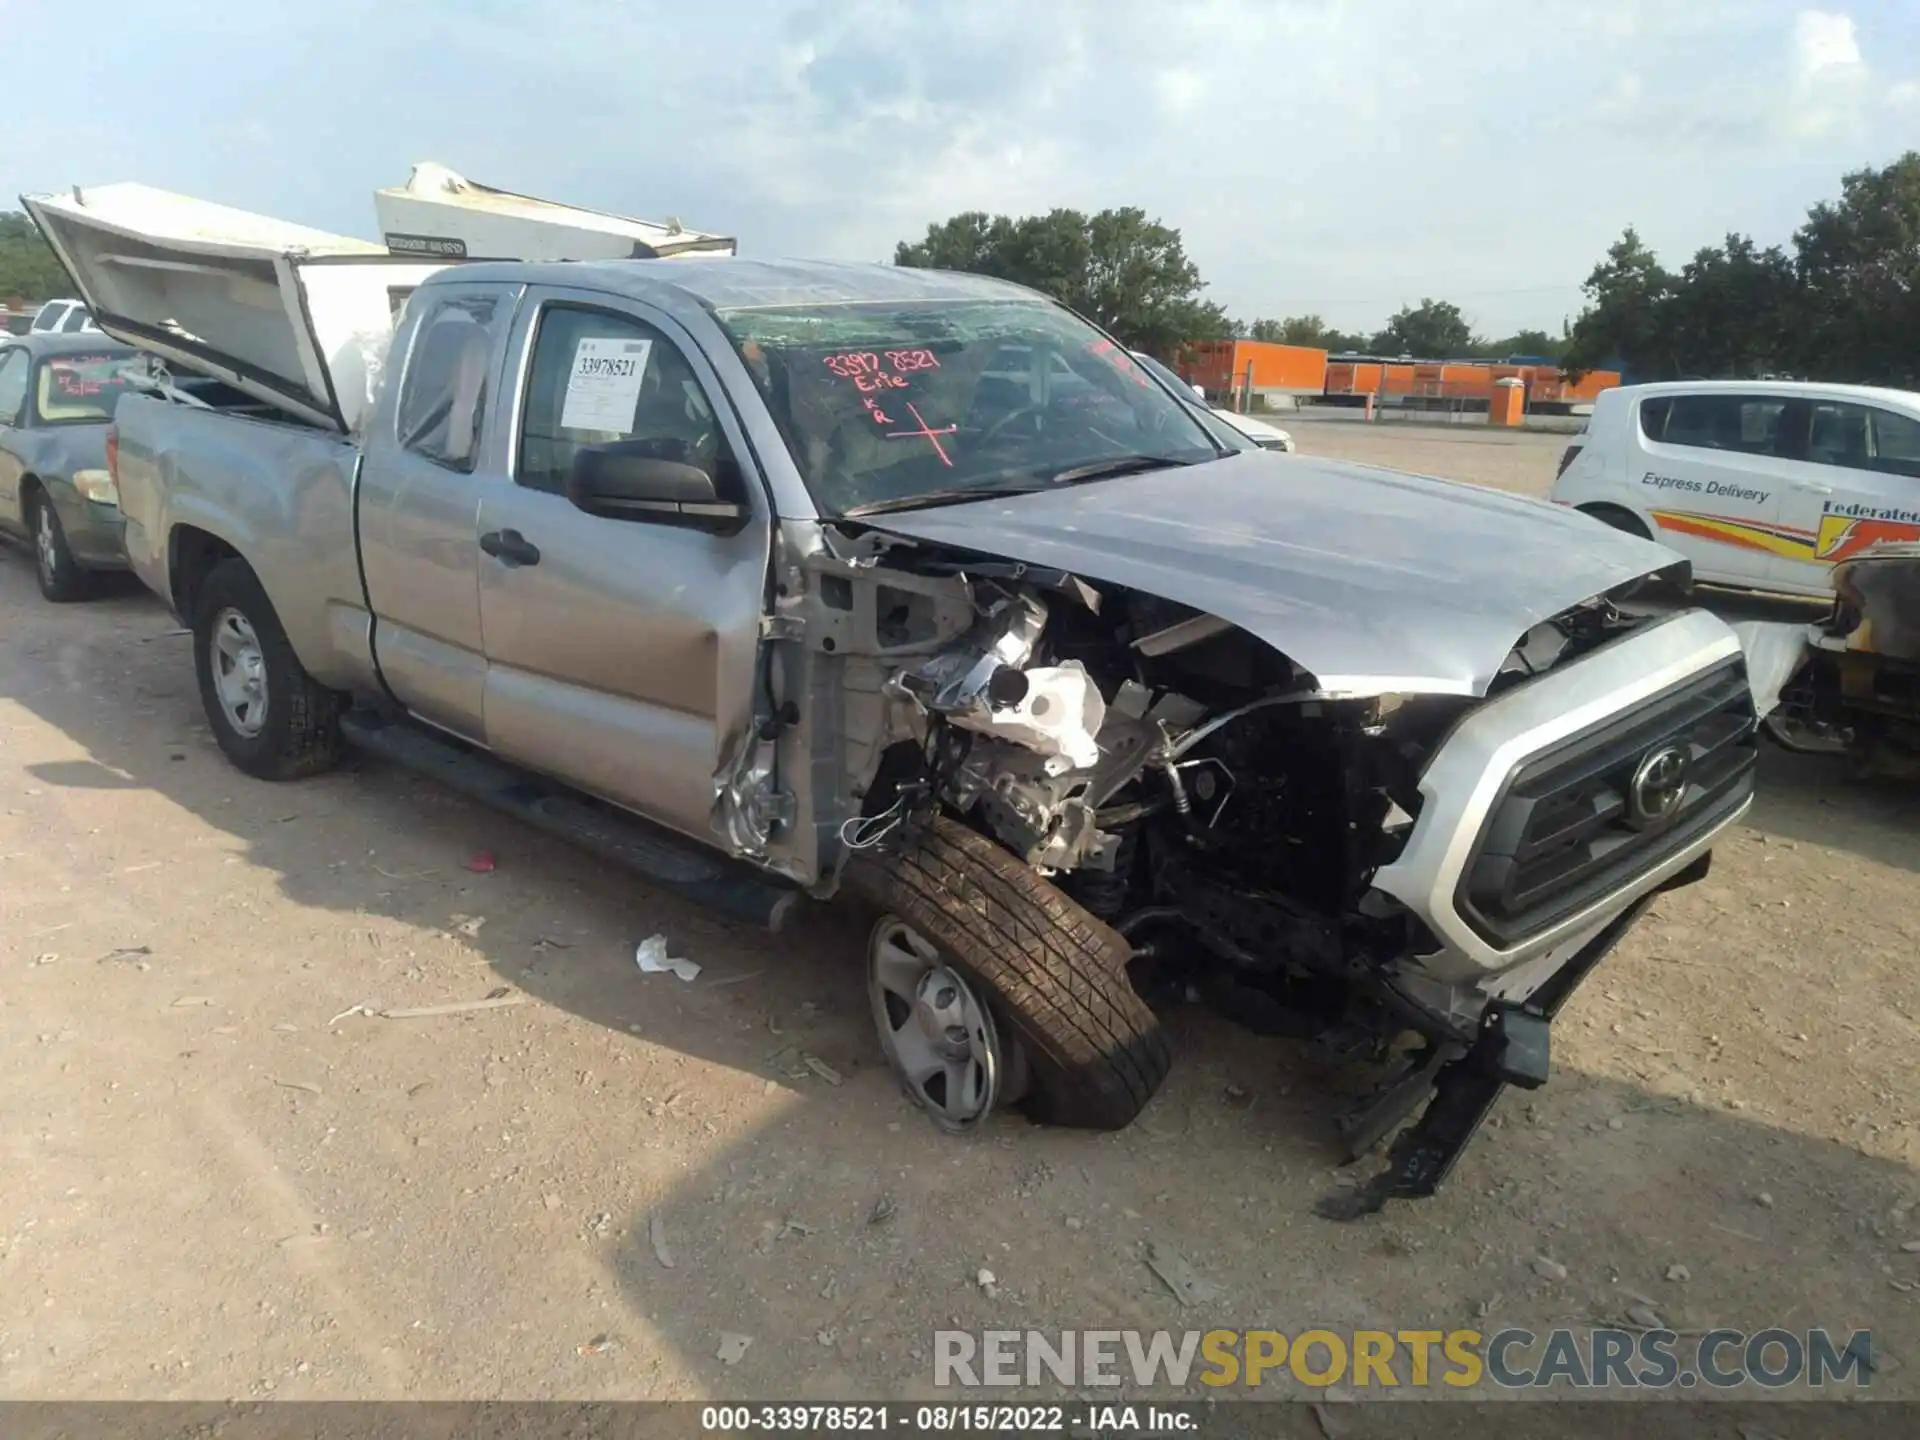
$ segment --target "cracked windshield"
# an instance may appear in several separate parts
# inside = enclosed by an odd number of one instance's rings
[[[750,372],[817,503],[827,513],[856,514],[1009,493],[1215,459],[1222,453],[1185,402],[1173,396],[1115,343],[1062,311],[1037,303],[994,301],[867,305],[838,305],[722,311],[720,319]]]

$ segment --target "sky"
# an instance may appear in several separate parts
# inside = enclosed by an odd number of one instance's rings
[[[1673,266],[1733,230],[1785,244],[1810,204],[1837,194],[1841,175],[1920,147],[1920,2],[1859,0],[1818,9],[1770,0],[719,0],[667,5],[644,0],[173,0],[150,6],[0,0],[6,116],[0,123],[0,195],[133,180],[347,234],[376,238],[370,194],[432,159],[487,185],[738,236],[743,254],[887,260],[898,242],[963,209],[1015,214],[1132,205],[1179,229],[1214,298],[1241,319],[1315,312],[1339,328],[1374,330],[1401,304],[1451,298],[1484,335],[1559,326],[1580,309],[1579,283],[1629,222]]]

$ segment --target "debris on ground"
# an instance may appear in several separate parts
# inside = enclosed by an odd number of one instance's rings
[[[612,1218],[610,1212],[597,1212],[588,1219],[586,1228],[592,1234],[598,1237],[604,1238],[611,1232]]]
[[[807,1068],[831,1086],[840,1086],[843,1082],[843,1077],[832,1067],[817,1057],[808,1054],[801,1057]]]
[[[145,970],[149,968],[145,958],[151,956],[152,952],[150,946],[143,945],[135,947],[127,947],[117,948],[101,958],[97,963],[123,963],[133,965],[138,969]]]
[[[880,1225],[891,1219],[897,1212],[896,1203],[890,1195],[883,1193],[875,1202],[868,1213],[867,1225]]]
[[[470,938],[475,937],[486,923],[486,916],[454,916],[454,930],[459,934]]]
[[[321,1087],[312,1083],[269,1076],[272,1083],[279,1087],[303,1092],[318,1096],[322,1095]]]
[[[496,861],[491,851],[479,850],[468,856],[462,863],[462,869],[477,874],[492,873],[496,868]]]
[[[1678,1283],[1684,1283],[1691,1280],[1691,1273],[1688,1267],[1683,1264],[1677,1264],[1670,1265],[1666,1273],[1667,1280]]]
[[[1772,1209],[1775,1203],[1774,1198],[1769,1192],[1761,1191],[1754,1198],[1756,1204],[1765,1209]]]
[[[720,988],[745,983],[763,975],[765,971],[756,969],[743,972],[710,981],[709,985],[713,988]]]
[[[1082,1229],[1084,1223],[1079,1217],[1070,1215],[1066,1217],[1064,1222],[1067,1229],[1073,1231],[1078,1231]]]
[[[600,1334],[576,1348],[576,1353],[583,1357],[600,1355],[614,1348],[615,1343],[612,1337],[606,1334]]]
[[[365,1016],[374,1016],[378,1011],[373,1007],[362,1003],[353,1005],[335,1015],[327,1022],[329,1026],[336,1024],[341,1020],[358,1015]]]
[[[734,1332],[721,1332],[716,1357],[724,1364],[730,1366],[735,1365],[745,1354],[752,1343],[752,1337]]]
[[[1920,1241],[1909,1241],[1903,1243],[1900,1248],[1905,1253],[1920,1253]]]
[[[1182,1255],[1168,1247],[1149,1240],[1145,1249],[1145,1263],[1182,1305],[1200,1304],[1217,1297],[1221,1293],[1218,1286],[1202,1278]]]
[[[1626,1318],[1634,1325],[1645,1331],[1662,1330],[1668,1328],[1659,1313],[1649,1305],[1639,1304],[1627,1308]]]
[[[1570,1273],[1564,1264],[1544,1255],[1536,1255],[1531,1262],[1531,1267],[1535,1273],[1543,1278],[1555,1281],[1565,1281]]]
[[[992,1270],[982,1267],[976,1274],[975,1281],[979,1288],[990,1298],[997,1298],[997,1278]]]
[[[510,993],[506,994],[491,994],[486,998],[472,1001],[454,1002],[424,1006],[381,1010],[376,1012],[380,1017],[390,1019],[413,1019],[455,1015],[517,1006],[526,1002],[527,997],[521,994]]]
[[[673,973],[686,982],[694,982],[703,967],[690,959],[670,957],[667,952],[667,941],[664,935],[656,934],[647,938],[637,947],[635,956],[638,967],[643,973]]]
[[[170,1008],[188,1008],[211,1007],[214,1003],[211,997],[190,995],[180,997],[174,1000]]]
[[[658,1262],[664,1268],[670,1270],[676,1267],[668,1244],[663,1219],[657,1214],[649,1217],[648,1228],[650,1242]]]

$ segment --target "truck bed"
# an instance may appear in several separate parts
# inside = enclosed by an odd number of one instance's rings
[[[253,413],[255,404],[234,393],[234,408],[195,405],[157,395],[128,395],[116,406],[117,473],[129,558],[137,575],[185,619],[190,618],[192,596],[177,593],[172,577],[186,547],[212,545],[246,556],[264,586],[297,655],[317,681],[344,689],[365,685],[373,674],[369,619],[358,567],[353,510],[360,452],[352,439],[277,415]]]

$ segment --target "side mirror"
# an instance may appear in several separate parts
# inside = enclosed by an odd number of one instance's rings
[[[1195,382],[1191,387],[1196,397],[1204,403],[1207,399],[1205,387]]]
[[[620,441],[583,447],[576,452],[565,481],[565,495],[578,509],[604,518],[647,521],[723,531],[735,530],[746,518],[747,506],[729,497],[742,493],[738,467],[728,460],[718,462],[716,474],[694,465],[650,455],[648,441]]]

